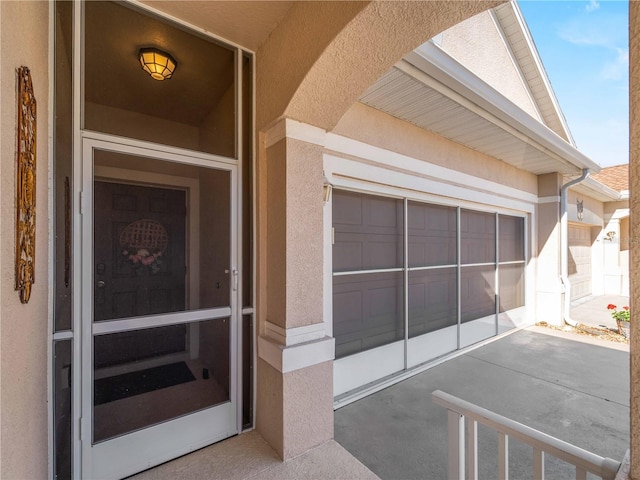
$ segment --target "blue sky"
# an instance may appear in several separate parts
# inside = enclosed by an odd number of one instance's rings
[[[628,161],[628,2],[620,0],[557,1],[553,0],[519,0],[520,8],[527,23],[557,98],[578,148],[589,157],[603,166],[619,165]]]

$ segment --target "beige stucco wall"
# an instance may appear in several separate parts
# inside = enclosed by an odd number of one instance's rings
[[[536,107],[513,58],[499,31],[499,27],[488,10],[450,28],[443,33],[441,47],[450,55],[480,78],[539,121],[543,121]]]
[[[559,193],[563,178],[557,174],[546,174],[538,177],[538,194],[540,198],[548,198],[557,200],[539,204],[536,210],[537,222],[537,241],[538,249],[536,257],[536,288],[537,292],[536,303],[536,316],[538,321],[546,321],[550,323],[559,325],[563,324],[562,313],[562,298],[563,286],[560,280],[561,271],[560,258],[560,232]]]
[[[86,123],[93,130],[129,137],[133,137],[148,141],[194,150],[199,150],[200,132],[198,128],[188,125],[134,112],[98,104],[87,102],[85,106]]]
[[[631,312],[640,310],[640,269],[634,266],[640,265],[640,245],[638,241],[640,237],[640,114],[640,56],[640,2],[629,2],[629,25],[630,59],[629,63],[630,73],[630,176],[629,180],[631,195],[630,203],[631,211],[631,236],[630,262],[632,266],[630,274]],[[631,478],[640,479],[640,329],[631,329],[631,373],[630,377],[631,389],[631,410],[630,414],[631,424]]]
[[[283,139],[268,149],[267,172],[267,199],[270,218],[268,231],[267,272],[266,282],[268,289],[267,320],[284,328],[292,328],[322,322],[323,249],[322,154],[321,147],[292,139]]]
[[[471,175],[515,188],[533,194],[537,193],[537,176],[519,169],[506,163],[444,138],[361,103],[355,103],[345,114],[332,132],[344,136],[437,165],[456,170]]]
[[[451,2],[425,2],[405,1],[383,2],[297,2],[267,40],[257,52],[257,126],[261,130],[279,118],[286,117],[326,129],[331,130],[346,111],[368,87],[408,52],[443,30],[479,12],[504,2],[503,0],[480,2],[469,1]],[[362,52],[375,52],[375,55],[363,55]]]
[[[567,205],[568,221],[572,222],[601,227],[604,225],[604,206],[603,202],[570,189],[567,191]],[[583,214],[582,219],[579,218],[577,202],[582,200],[583,210]]]
[[[48,158],[48,105],[49,79],[48,66],[49,4],[45,2],[2,2],[0,4],[0,17],[2,24],[0,35],[0,119],[1,123],[0,136],[0,237],[4,252],[0,268],[0,479],[34,479],[47,477],[47,423],[48,313]],[[36,280],[29,304],[22,305],[14,288],[15,202],[17,101],[16,96],[16,69],[21,66],[30,67],[37,103],[37,151]]]

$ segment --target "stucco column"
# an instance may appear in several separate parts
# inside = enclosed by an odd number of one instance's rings
[[[640,251],[639,247],[640,229],[640,92],[640,3],[633,1],[629,3],[630,79],[630,226],[630,276],[631,310],[634,320],[637,321],[640,304],[640,271],[637,267],[640,263]],[[630,373],[631,391],[631,472],[631,478],[640,480],[640,328],[632,328],[630,345],[631,357]]]
[[[333,437],[333,373],[334,339],[326,336],[323,319],[323,199],[322,146],[312,140],[324,137],[323,130],[283,120],[262,137],[265,142],[261,151],[259,179],[260,192],[260,251],[262,255],[259,290],[261,297],[259,319],[257,387],[257,429],[283,459],[292,458]],[[290,129],[304,129],[302,138]],[[304,138],[308,132],[311,138]]]
[[[553,173],[538,176],[538,192],[539,204],[537,208],[538,228],[537,277],[537,320],[559,325],[563,323],[562,313],[563,309],[563,286],[560,279],[561,271],[560,239],[561,234],[560,225],[560,189],[562,185],[562,178],[560,174]]]
[[[603,244],[603,261],[600,263],[602,270],[603,285],[601,290],[604,295],[621,295],[622,272],[620,266],[620,222],[619,218],[611,218],[605,226],[599,236]],[[600,293],[594,288],[593,293],[595,294]],[[609,232],[613,232],[612,236],[608,236]],[[598,271],[593,271],[597,275]]]

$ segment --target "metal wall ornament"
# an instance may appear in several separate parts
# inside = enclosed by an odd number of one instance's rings
[[[579,221],[583,221],[584,215],[584,208],[583,204],[584,200],[577,200],[577,217]]]
[[[23,304],[29,303],[32,287],[35,282],[35,251],[36,229],[36,102],[29,68],[23,66],[17,70],[18,78],[18,107],[17,158],[16,207],[16,246],[15,269],[15,288],[19,293],[20,299]]]

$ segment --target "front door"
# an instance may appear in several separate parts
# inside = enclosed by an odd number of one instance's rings
[[[232,165],[222,164],[94,140],[83,141],[82,223],[83,227],[82,279],[82,473],[85,478],[122,478],[234,434],[238,432],[238,411],[236,345],[238,337],[235,214],[236,171]]]

